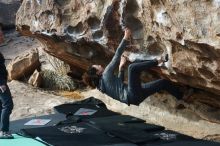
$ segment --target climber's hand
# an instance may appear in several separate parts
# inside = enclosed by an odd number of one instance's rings
[[[125,40],[129,40],[131,36],[131,30],[129,28],[125,28],[124,37]]]
[[[6,86],[5,85],[1,85],[0,88],[0,93],[4,93],[6,90]]]
[[[124,56],[122,56],[120,62],[119,67],[119,71],[122,71],[123,70],[125,65],[127,61],[127,58]]]

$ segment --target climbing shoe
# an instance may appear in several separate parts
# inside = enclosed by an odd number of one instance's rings
[[[10,132],[8,132],[0,131],[0,139],[13,139],[14,138]]]

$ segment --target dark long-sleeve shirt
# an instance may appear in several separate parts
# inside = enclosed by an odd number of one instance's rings
[[[127,46],[128,42],[127,40],[123,39],[117,49],[114,56],[111,61],[107,66],[104,71],[100,80],[99,88],[101,91],[115,99],[128,104],[128,100],[127,93],[128,95],[127,85],[123,83],[124,79],[124,72],[120,72],[118,76],[117,77],[114,73],[115,68],[117,68],[120,61],[121,56],[124,51],[125,47]]]

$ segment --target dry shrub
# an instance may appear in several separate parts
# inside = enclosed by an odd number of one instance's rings
[[[48,53],[47,55],[47,59],[49,63],[50,63],[53,68],[53,70],[59,74],[63,75],[67,75],[68,72],[70,72],[70,66],[64,62],[57,58],[49,55]]]
[[[72,78],[66,75],[61,74],[50,70],[46,70],[41,72],[43,79],[43,88],[45,88],[53,90],[66,90],[71,91],[75,89],[76,89],[76,85],[72,79]]]

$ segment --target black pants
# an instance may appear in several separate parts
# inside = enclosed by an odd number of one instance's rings
[[[13,103],[11,94],[9,89],[7,85],[5,86],[7,86],[7,90],[3,93],[0,93],[0,118],[1,128],[0,130],[6,132],[10,131],[9,130],[9,123],[10,115],[12,111],[13,107]]]
[[[158,64],[157,60],[150,60],[152,61],[147,61],[135,63],[131,63],[133,64],[129,65],[128,72],[128,96],[129,104],[133,104],[138,105],[145,99],[149,96],[153,94],[162,90],[165,90],[178,99],[181,99],[183,95],[183,92],[180,91],[179,87],[178,87],[171,82],[165,79],[160,79],[150,82],[143,84],[141,84],[141,82],[140,75],[143,70],[145,70],[149,69],[158,65]]]

